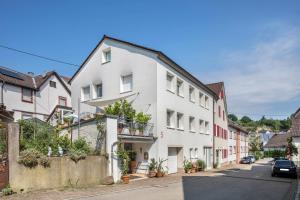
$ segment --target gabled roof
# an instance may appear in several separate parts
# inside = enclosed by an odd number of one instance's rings
[[[59,75],[54,71],[47,72],[45,75],[41,75],[33,76],[16,71],[6,67],[0,66],[0,81],[4,81],[5,83],[13,85],[27,88],[35,90],[39,90],[42,85],[52,76],[56,76],[56,77],[67,91],[70,95],[71,93],[71,92],[69,88],[66,86],[67,82],[63,81],[60,75]],[[10,73],[12,73],[19,77],[18,78],[6,75],[6,74],[1,73],[1,69],[3,69]]]
[[[219,96],[223,88],[224,84],[224,82],[216,82],[218,83],[213,83],[207,84],[208,87],[215,92],[215,94]]]
[[[249,132],[243,127],[229,119],[228,120],[228,126],[238,130],[247,134],[249,134]]]
[[[290,135],[286,133],[284,134],[274,134],[270,139],[266,145],[263,147],[268,148],[285,148],[287,145],[287,139]]]
[[[117,42],[128,45],[148,51],[153,53],[156,54],[158,59],[167,64],[180,73],[186,77],[191,81],[214,96],[216,98],[218,98],[213,91],[199,80],[170,58],[162,52],[154,49],[143,46],[129,42],[111,37],[106,35],[104,35],[101,40],[100,40],[96,46],[84,61],[74,74],[69,81],[70,85],[72,81],[84,66],[91,57],[96,50],[102,43],[105,39],[111,40]]]

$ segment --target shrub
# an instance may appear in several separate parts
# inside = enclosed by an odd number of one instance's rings
[[[184,164],[183,162],[184,166],[184,169],[186,173],[190,170],[191,170],[193,166],[192,164],[193,163],[187,160],[184,160]]]
[[[150,161],[149,167],[149,171],[153,171],[157,170],[157,164],[158,164],[153,157]]]
[[[81,137],[79,138],[75,141],[74,141],[73,145],[73,149],[75,150],[85,152],[83,153],[88,154],[90,152],[90,148],[89,145],[84,138]]]
[[[5,196],[12,195],[13,193],[13,191],[10,187],[10,185],[7,185],[6,187],[2,189],[2,193],[4,197]]]
[[[69,150],[68,155],[70,158],[72,160],[76,163],[81,160],[85,159],[87,156],[87,154],[83,151],[75,149],[70,149],[70,152]]]
[[[50,167],[51,163],[51,162],[49,158],[45,156],[41,156],[39,160],[39,164],[45,168],[46,168]]]
[[[41,156],[40,152],[36,151],[38,150],[32,149],[29,149],[25,150],[20,153],[20,158],[19,156],[18,162],[19,164],[23,164],[26,167],[33,168],[37,166],[39,162],[38,160]]]
[[[71,146],[71,141],[68,137],[68,135],[63,135],[65,136],[60,136],[58,139],[58,145],[65,151],[67,151]]]
[[[204,170],[206,167],[206,165],[204,161],[200,159],[199,158],[196,162],[196,165],[199,170],[202,169],[200,170]]]

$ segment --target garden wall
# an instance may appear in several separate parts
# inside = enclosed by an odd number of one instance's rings
[[[107,177],[107,159],[103,156],[88,156],[85,160],[81,160],[77,163],[76,163],[67,157],[54,157],[50,158],[51,162],[51,166],[49,168],[45,168],[40,165],[32,169],[24,167],[24,166],[17,163],[19,152],[19,127],[17,123],[13,123],[8,125],[8,130],[9,138],[8,136],[9,150],[9,180],[11,188],[16,192],[34,190],[44,189],[49,188],[58,188],[68,186],[74,187],[75,186],[84,186],[96,184],[100,184],[103,178]]]

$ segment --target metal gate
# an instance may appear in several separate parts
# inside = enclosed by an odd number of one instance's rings
[[[8,184],[9,180],[9,168],[8,163],[9,165],[8,158],[8,139],[7,128],[7,124],[2,122],[0,122],[0,190],[1,190]]]

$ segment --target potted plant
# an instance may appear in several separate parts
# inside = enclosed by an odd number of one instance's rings
[[[157,165],[157,172],[156,176],[159,177],[165,176],[164,175],[163,163],[168,159],[162,160],[164,159],[159,158]]]
[[[131,173],[136,173],[137,162],[136,161],[136,152],[132,151],[130,153],[129,151],[130,163],[130,169]]]
[[[157,163],[153,157],[150,161],[149,168],[149,175],[147,175],[151,178],[156,176],[157,164]]]
[[[217,162],[213,164],[213,168],[216,168],[214,169],[218,168],[219,164],[218,162]]]
[[[185,173],[191,173],[192,165],[192,163],[190,161],[186,160],[185,159],[183,165],[184,163],[184,169]]]
[[[191,173],[195,173],[197,171],[197,167],[196,163],[192,163]]]
[[[142,135],[143,135],[143,132],[146,125],[151,118],[151,115],[145,114],[142,112],[138,113],[135,117],[135,121],[137,122],[137,127],[139,131],[139,134]]]
[[[122,180],[124,184],[128,184],[129,182],[129,174],[128,176],[129,166],[128,168],[130,160],[129,153],[120,145],[118,148],[117,154],[120,161],[121,167]]]
[[[203,171],[206,167],[206,165],[204,161],[200,159],[199,158],[196,162],[197,170],[199,171]]]

